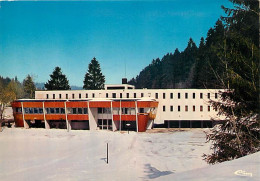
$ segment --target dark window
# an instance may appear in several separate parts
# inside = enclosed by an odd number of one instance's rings
[[[72,108],[72,112],[73,114],[77,114],[77,108]]]
[[[47,93],[46,95],[46,99],[49,99],[49,95]]]
[[[208,106],[208,112],[210,112],[210,106]]]
[[[173,112],[173,106],[170,106],[170,111]]]
[[[181,110],[181,107],[179,105],[178,107],[178,112],[182,111]]]
[[[200,106],[200,110],[202,113],[203,109],[203,106]]]
[[[144,108],[140,108],[139,111],[139,113],[144,113]]]
[[[167,98],[166,97],[164,92],[163,95],[163,99]]]
[[[136,93],[134,93],[134,98],[136,98]]]
[[[78,114],[82,114],[82,108],[78,108]]]
[[[39,108],[39,113],[42,114],[43,112],[43,108]]]
[[[156,93],[155,96],[156,99],[158,99],[158,93]]]
[[[75,97],[75,95],[73,93],[72,96],[73,100]]]
[[[59,99],[63,98],[62,97],[61,93],[60,95],[59,93]]]
[[[129,98],[129,93],[127,93],[127,98]]]
[[[215,99],[219,98],[218,97],[218,94],[216,92],[215,94]]]
[[[188,99],[188,93],[185,93],[185,99]]]
[[[60,113],[59,108],[55,108],[55,113],[58,114]]]
[[[181,94],[179,92],[178,94],[178,99],[182,98],[181,97]]]
[[[68,94],[66,94],[66,99],[68,99]]]
[[[193,112],[195,112],[195,106],[193,106]]]
[[[95,94],[93,93],[92,92],[92,97],[95,98]]]
[[[108,98],[108,93],[106,93],[106,98]]]
[[[61,114],[65,114],[65,109],[64,108],[60,108]]]
[[[203,93],[200,93],[200,99],[203,99]]]
[[[193,93],[193,99],[195,99],[195,93]]]
[[[81,94],[79,94],[79,99],[81,99]]]
[[[84,114],[88,114],[88,109],[86,108],[84,108]]]
[[[186,113],[188,110],[188,106],[186,104],[185,109]]]
[[[208,99],[210,99],[210,93],[208,93]]]
[[[53,94],[53,99],[55,99],[55,94]]]
[[[49,114],[50,112],[49,108],[46,108],[46,113]]]
[[[103,109],[102,108],[98,108],[98,114],[102,114],[103,112],[102,113]]]
[[[88,98],[88,94],[86,92],[86,98]]]
[[[112,93],[112,97],[115,98],[116,98],[116,93]]]
[[[173,93],[170,93],[170,98],[173,99]]]
[[[122,98],[122,93],[120,93],[120,98]]]
[[[34,113],[36,114],[40,113],[39,112],[38,108],[34,108]]]
[[[165,112],[165,106],[163,106],[163,112]]]
[[[54,108],[50,108],[50,113],[52,114],[56,113],[55,112]]]
[[[141,97],[144,97],[144,95],[145,94],[141,93]]]

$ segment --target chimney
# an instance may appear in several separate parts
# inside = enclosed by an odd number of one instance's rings
[[[122,84],[127,84],[127,78],[122,78]]]

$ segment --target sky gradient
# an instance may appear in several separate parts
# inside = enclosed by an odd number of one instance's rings
[[[189,38],[192,37],[197,45],[201,37],[205,37],[209,28],[213,27],[218,18],[224,13],[220,5],[231,6],[228,0],[173,0],[171,1],[97,1],[86,2],[82,1],[30,2],[10,2],[0,1],[0,75],[5,77],[8,76],[12,78],[16,75],[21,82],[28,74],[33,75],[36,82],[46,82],[56,66],[60,66],[63,72],[67,77],[71,85],[83,86],[83,80],[89,64],[92,58],[96,57],[100,64],[102,71],[106,78],[106,84],[116,84],[121,83],[121,78],[126,76],[129,80],[134,77],[146,66],[154,59],[159,58],[168,53],[173,52],[177,48],[182,51],[187,45]]]

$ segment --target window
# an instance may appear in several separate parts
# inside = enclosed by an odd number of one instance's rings
[[[65,109],[64,108],[60,108],[60,112],[61,114],[65,114]]]
[[[210,99],[210,93],[208,93],[208,99]]]
[[[72,108],[72,112],[73,114],[77,114],[77,108]]]
[[[73,93],[72,96],[73,100],[75,97],[75,95]]]
[[[195,112],[195,105],[193,105],[193,112]]]
[[[34,114],[38,114],[39,112],[38,108],[34,108]]]
[[[127,95],[127,98],[129,98],[129,93],[125,94]]]
[[[158,93],[155,93],[155,98],[158,99]]]
[[[121,108],[122,114],[128,114],[129,111],[128,108]]]
[[[188,112],[188,106],[186,104],[185,109],[185,111]]]
[[[203,93],[200,93],[200,99],[203,99]]]
[[[163,112],[165,112],[165,106],[163,106]]]
[[[122,93],[120,93],[120,98],[122,98]]]
[[[55,94],[53,94],[53,99],[55,99]]]
[[[188,93],[185,93],[185,99],[188,99]]]
[[[60,109],[59,108],[55,108],[55,113],[58,114],[60,113]]]
[[[164,92],[163,95],[163,99],[167,98],[166,97]]]
[[[170,111],[173,112],[173,106],[170,106]]]
[[[144,97],[144,95],[145,94],[141,93],[141,97]]]
[[[62,97],[61,93],[60,95],[59,93],[59,99],[63,98]]]
[[[48,108],[50,109],[50,113],[53,114],[54,114],[55,111],[54,108]]]
[[[93,92],[92,94],[92,98],[95,98],[95,94]]]
[[[46,99],[49,99],[49,95],[47,93],[46,95]]]
[[[103,112],[102,108],[98,108],[98,114],[102,114],[103,113],[102,110]]]
[[[112,93],[112,97],[115,98],[116,98],[116,93]]]
[[[79,99],[81,99],[81,94],[79,92]]]
[[[83,108],[84,114],[88,114],[88,109],[87,108]]]
[[[173,99],[173,93],[170,93],[170,98]]]
[[[78,108],[78,114],[82,114],[83,112],[82,113],[82,108]]]
[[[43,112],[43,108],[39,108],[39,113],[42,114]]]
[[[195,93],[193,93],[193,99],[195,99]]]
[[[144,113],[144,108],[139,108],[139,113]]]
[[[182,98],[181,97],[181,94],[179,92],[178,94],[178,99]]]
[[[203,109],[203,106],[200,106],[200,110],[202,113]]]
[[[86,92],[86,98],[88,98],[88,94]]]
[[[210,112],[210,106],[208,106],[208,112]]]
[[[182,111],[181,110],[180,106],[178,106],[178,112]]]
[[[136,93],[134,93],[134,98],[136,98]]]
[[[68,99],[68,94],[66,94],[66,99]]]
[[[106,98],[108,98],[108,93],[106,93]]]
[[[216,92],[215,94],[215,99],[219,98],[218,97],[218,94]]]

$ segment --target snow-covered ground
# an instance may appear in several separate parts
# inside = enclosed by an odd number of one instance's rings
[[[9,128],[5,128],[0,134],[0,180],[125,180],[147,180],[151,179],[160,180],[184,180],[194,178],[200,180],[204,180],[214,172],[215,176],[210,178],[216,179],[220,170],[226,171],[221,164],[210,166],[205,163],[202,159],[202,153],[210,153],[209,146],[211,145],[205,143],[205,129],[189,129],[186,131],[177,131],[165,133],[142,133],[130,132],[130,134],[117,132],[105,131],[75,131],[57,130]],[[109,143],[109,164],[106,163],[106,144]],[[242,177],[248,179],[260,178],[255,172],[252,177]],[[248,172],[253,171],[240,167]],[[234,178],[241,177],[233,174]],[[256,160],[259,166],[259,159],[254,159]],[[227,163],[225,167],[230,167]],[[213,167],[217,167],[216,171]]]

